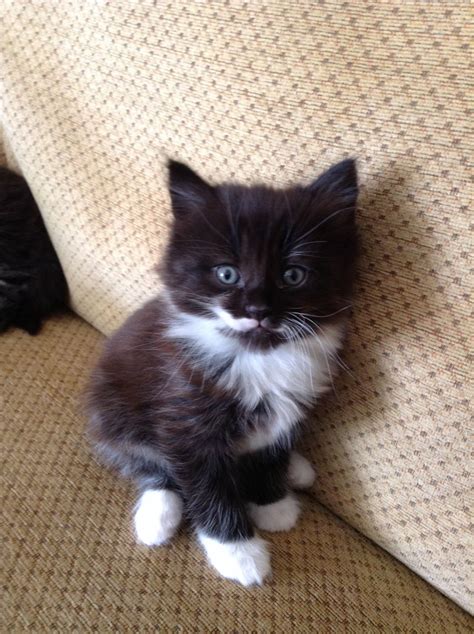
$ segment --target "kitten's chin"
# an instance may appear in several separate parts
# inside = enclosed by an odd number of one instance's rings
[[[287,340],[278,327],[272,327],[266,318],[261,324],[255,319],[244,317],[235,317],[228,311],[220,306],[212,308],[215,315],[217,315],[221,321],[221,330],[228,336],[238,339],[248,347],[258,349],[266,349],[273,348]]]

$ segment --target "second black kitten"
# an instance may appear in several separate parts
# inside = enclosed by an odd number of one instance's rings
[[[24,178],[4,167],[0,167],[0,333],[11,327],[19,327],[32,335],[37,334],[45,317],[57,310],[65,307],[68,299],[67,283],[62,268],[49,237],[38,207]]]

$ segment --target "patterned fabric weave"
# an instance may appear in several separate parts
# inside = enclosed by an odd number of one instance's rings
[[[205,564],[204,557],[186,525],[168,547],[149,549],[136,545],[130,525],[134,491],[94,461],[83,435],[83,421],[77,414],[77,400],[104,338],[79,318],[63,317],[49,321],[40,337],[32,338],[16,331],[0,338],[2,385],[0,415],[2,444],[6,459],[2,471],[2,531],[6,534],[2,554],[2,584],[5,590],[0,627],[1,632],[95,631],[100,632],[219,632],[359,632],[364,631],[469,632],[469,619],[465,613],[412,572],[327,511],[310,495],[304,495],[305,512],[299,525],[292,533],[269,536],[273,552],[274,579],[261,588],[245,589],[219,577]]]
[[[182,159],[211,180],[263,181],[272,184],[309,180],[337,159],[350,155],[358,158],[362,188],[360,218],[362,245],[359,286],[346,362],[353,368],[336,382],[336,395],[327,399],[306,442],[318,467],[317,498],[467,609],[472,607],[469,476],[472,459],[469,449],[472,361],[469,350],[473,332],[471,307],[472,271],[472,91],[469,50],[472,22],[470,2],[358,2],[277,0],[257,2],[81,2],[65,0],[59,3],[4,2],[1,23],[2,123],[9,152],[32,185],[70,283],[74,310],[107,334],[159,287],[152,269],[166,239],[169,205],[164,176],[165,157]]]

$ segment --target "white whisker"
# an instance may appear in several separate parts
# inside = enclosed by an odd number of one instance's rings
[[[324,315],[320,315],[298,311],[298,314],[301,315],[308,317],[322,319],[330,317],[340,313],[351,308],[353,304],[350,304],[337,310],[331,313]]]
[[[334,217],[344,212],[354,210],[353,205],[348,207],[339,209],[334,212],[322,220],[314,227],[310,229],[301,236],[299,236],[299,240],[302,240],[322,226],[324,224]]]

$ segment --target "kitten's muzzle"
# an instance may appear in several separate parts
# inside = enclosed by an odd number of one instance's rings
[[[257,328],[272,332],[274,332],[277,330],[276,326],[272,323],[271,318],[267,317],[266,317],[259,321]]]
[[[277,331],[276,326],[272,323],[270,318],[266,317],[264,319],[258,320],[254,318],[242,318],[240,321],[242,331],[245,332],[261,333],[266,332],[273,332]]]
[[[263,322],[270,314],[270,309],[267,305],[263,304],[253,304],[245,306],[245,313],[249,318],[257,320],[259,324]]]

